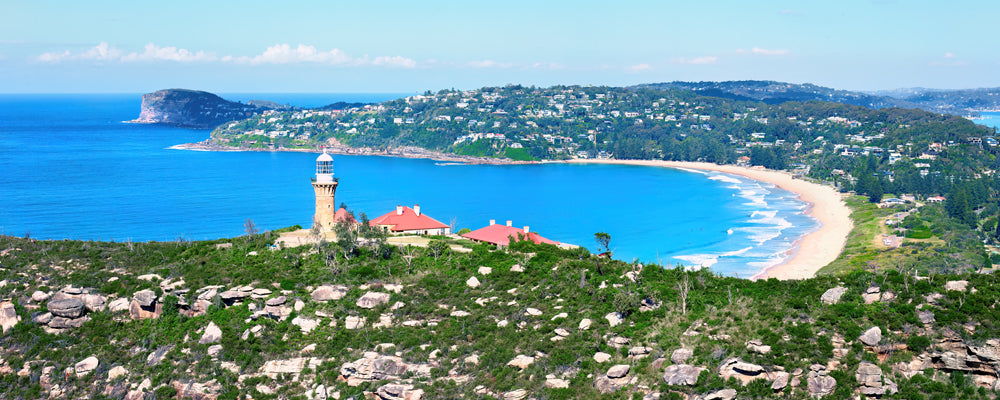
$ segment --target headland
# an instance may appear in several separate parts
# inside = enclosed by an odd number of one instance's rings
[[[801,200],[810,204],[807,213],[821,222],[820,228],[802,237],[793,247],[791,256],[783,263],[769,268],[755,275],[752,279],[803,279],[813,277],[823,267],[835,260],[842,253],[853,224],[850,218],[851,211],[844,202],[841,194],[832,187],[795,178],[789,173],[759,168],[751,168],[732,165],[720,165],[709,163],[648,160],[616,160],[580,159],[566,162],[586,164],[612,164],[693,169],[733,174],[768,183],[797,194]]]

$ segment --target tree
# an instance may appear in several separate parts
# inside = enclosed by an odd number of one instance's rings
[[[683,279],[677,283],[677,287],[680,299],[681,299],[682,315],[686,315],[686,311],[687,301],[690,289],[690,284],[689,275],[687,271],[683,271]]]
[[[259,231],[256,226],[254,221],[250,218],[247,218],[244,224],[245,231],[248,236],[252,236],[257,234]]]
[[[596,240],[599,246],[599,250],[603,250],[602,253],[607,254],[610,258],[610,250],[609,245],[611,237],[608,233],[602,232],[598,232],[594,234],[595,241]]]

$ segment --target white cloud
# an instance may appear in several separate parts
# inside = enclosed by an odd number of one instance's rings
[[[954,54],[950,52],[946,52],[944,55],[944,58],[954,58],[955,56]]]
[[[160,60],[180,62],[214,61],[218,58],[214,54],[206,53],[202,51],[193,52],[188,50],[171,46],[163,47],[158,46],[152,43],[150,43],[145,46],[144,52],[140,53],[133,52],[120,58],[122,62],[145,61],[153,61]]]
[[[779,14],[784,15],[799,15],[799,12],[792,10],[787,9],[779,12]]]
[[[626,68],[629,72],[631,72],[635,73],[648,71],[652,70],[652,66],[650,64],[646,63],[641,63],[639,64],[633,65]]]
[[[718,61],[718,56],[698,56],[700,57],[688,58],[679,58],[675,60],[676,63],[681,64],[691,64],[696,65],[709,64],[713,64]]]
[[[387,66],[391,66],[407,68],[413,68],[417,65],[415,61],[411,59],[400,56],[378,56],[372,61],[372,65]]]
[[[785,49],[766,49],[757,47],[753,47],[751,50],[739,49],[736,50],[736,53],[743,54],[749,53],[754,55],[773,56],[778,56],[787,55],[791,53]]]
[[[759,55],[773,56],[778,55],[787,55],[790,51],[783,49],[766,49],[755,47],[750,51],[754,54]]]
[[[205,61],[212,61],[217,58],[213,55],[202,51],[194,52],[184,49],[171,46],[161,47],[151,43],[147,44],[142,53],[137,52],[127,53],[105,42],[101,42],[97,45],[84,51],[75,53],[69,50],[65,50],[61,52],[50,52],[39,55],[37,59],[42,62],[53,63],[72,60],[109,62],[165,61],[184,62]]]
[[[106,62],[121,62],[126,63],[135,62],[166,61],[186,63],[191,62],[215,62],[238,63],[255,65],[264,64],[280,64],[313,63],[352,66],[362,66],[366,65],[411,68],[416,67],[417,63],[411,59],[400,56],[352,57],[339,49],[324,51],[318,50],[315,46],[300,44],[295,47],[285,44],[276,44],[265,49],[262,53],[252,56],[240,56],[226,55],[219,57],[210,52],[189,50],[172,46],[159,46],[153,43],[146,44],[142,52],[133,52],[127,53],[105,42],[81,52],[64,51],[43,53],[36,58],[39,62],[54,63],[72,60]]]
[[[65,50],[62,52],[49,52],[41,54],[37,57],[38,61],[49,63],[55,63],[73,56],[69,50]]]
[[[252,57],[244,56],[237,57],[229,56],[223,58],[223,61],[231,61],[239,63],[260,64],[284,64],[308,62],[331,64],[347,64],[354,60],[339,49],[334,49],[327,51],[319,51],[313,46],[300,44],[294,48],[287,44],[278,44],[267,48],[262,53]]]

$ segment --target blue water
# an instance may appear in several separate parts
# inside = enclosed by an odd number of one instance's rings
[[[1000,128],[1000,112],[981,112],[980,118],[972,121],[973,122],[993,128]]]
[[[176,144],[206,140],[210,131],[121,123],[138,116],[140,95],[109,95],[0,95],[0,230],[3,234],[58,239],[145,240],[208,239],[241,235],[248,217],[263,230],[310,224],[315,205],[310,182],[316,153],[210,152],[169,149]],[[594,232],[609,232],[615,259],[707,266],[720,273],[747,277],[784,259],[796,240],[819,224],[803,213],[805,205],[788,192],[770,185],[731,175],[634,166],[545,164],[500,166],[452,165],[426,160],[365,156],[335,156],[335,174],[341,179],[336,200],[372,217],[394,210],[396,204],[419,204],[425,213],[445,223],[476,230],[492,219],[524,226],[554,240],[582,245],[596,251]],[[379,101],[395,95],[289,95],[276,101],[304,107],[339,101]]]

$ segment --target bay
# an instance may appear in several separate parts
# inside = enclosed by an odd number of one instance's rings
[[[242,235],[244,221],[251,219],[262,229],[276,229],[293,225],[309,226],[315,201],[310,183],[316,153],[210,152],[169,149],[176,144],[206,140],[210,131],[122,123],[137,116],[142,97],[136,94],[88,95],[0,95],[0,231],[5,234],[40,238],[149,241],[212,239]],[[335,156],[335,174],[341,179],[336,201],[372,217],[394,210],[395,206],[420,204],[423,212],[458,229],[483,227],[492,219],[526,227],[554,240],[585,246],[596,252],[593,233],[601,231],[611,234],[615,258],[631,261],[707,266],[721,274],[749,276],[786,258],[796,239],[818,227],[818,222],[804,214],[805,205],[790,192],[739,176],[672,169],[617,165],[457,165],[430,160],[364,156]],[[223,95],[234,100],[264,99],[310,108],[338,101],[384,101],[399,96],[391,94],[272,95],[262,94]]]

